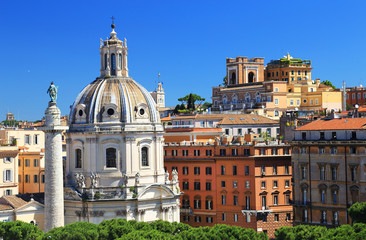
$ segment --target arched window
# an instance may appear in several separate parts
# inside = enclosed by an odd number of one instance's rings
[[[225,94],[223,97],[223,104],[227,104],[227,96]]]
[[[123,55],[119,54],[119,69],[122,69],[122,56]]]
[[[232,97],[232,101],[235,105],[237,103],[238,99],[237,95],[235,93]]]
[[[82,153],[81,149],[76,149],[75,152],[75,168],[82,168]]]
[[[253,72],[250,72],[248,75],[248,81],[249,83],[254,82],[254,79],[255,77]]]
[[[111,55],[111,74],[114,75],[115,75],[116,63],[115,55],[113,52]]]
[[[230,84],[236,84],[236,74],[234,71],[231,75],[230,82]]]
[[[256,101],[257,103],[261,102],[261,95],[258,91],[256,94]]]
[[[245,95],[245,101],[249,103],[251,100],[250,94],[247,92]]]
[[[148,159],[148,148],[146,147],[142,147],[141,152],[141,158],[142,166],[149,166]]]
[[[214,209],[213,208],[213,198],[211,196],[207,196],[205,202],[205,209],[210,210]]]
[[[107,68],[107,54],[105,54],[104,59],[104,66],[106,70]]]
[[[106,151],[106,167],[109,168],[115,168],[117,167],[116,162],[117,162],[116,160],[117,156],[116,152],[116,148],[107,148]]]

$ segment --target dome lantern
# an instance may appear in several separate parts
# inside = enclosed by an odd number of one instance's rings
[[[128,55],[127,50],[128,50],[127,45],[127,41],[125,37],[125,42],[117,38],[117,34],[115,31],[115,25],[116,24],[112,23],[111,27],[113,31],[110,33],[110,37],[105,40],[101,40],[100,48],[101,62],[101,67],[100,71],[101,77],[109,76],[124,77],[128,77],[127,56]]]

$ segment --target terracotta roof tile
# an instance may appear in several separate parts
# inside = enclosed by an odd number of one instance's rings
[[[16,209],[23,206],[28,203],[27,202],[20,198],[16,196],[4,196],[0,198],[0,204],[6,204],[11,206],[11,207]]]
[[[362,129],[366,129],[366,118],[340,118],[342,119],[321,120],[314,121],[307,124],[295,130],[301,131],[312,130],[339,130]]]
[[[5,210],[12,210],[13,209],[10,205],[4,204],[0,204],[0,211]]]
[[[250,114],[245,114],[247,115],[236,115],[226,116],[217,124],[222,125],[227,125],[250,124],[279,124],[278,121],[273,120],[269,118],[263,116]]]

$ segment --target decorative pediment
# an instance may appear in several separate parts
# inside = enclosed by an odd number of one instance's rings
[[[290,190],[286,190],[283,194],[291,194],[291,191]]]
[[[173,198],[176,196],[175,195],[172,190],[167,187],[163,185],[154,184],[148,186],[138,194],[137,199],[140,200],[149,200],[167,198]]]
[[[44,205],[36,201],[33,200],[29,202],[23,206],[15,210],[19,215],[20,212],[24,212],[33,211],[31,212],[38,211],[43,211],[44,209]]]
[[[269,193],[267,191],[263,191],[258,195],[267,195]]]
[[[277,190],[275,192],[274,190],[271,194],[273,195],[281,193]]]

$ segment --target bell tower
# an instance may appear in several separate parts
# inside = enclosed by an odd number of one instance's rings
[[[101,66],[100,72],[102,77],[108,76],[123,77],[128,77],[127,56],[128,55],[127,50],[128,50],[127,45],[127,40],[125,37],[123,41],[118,39],[117,34],[114,29],[116,24],[112,23],[111,27],[113,31],[110,33],[110,37],[106,40],[100,39],[100,44]]]

